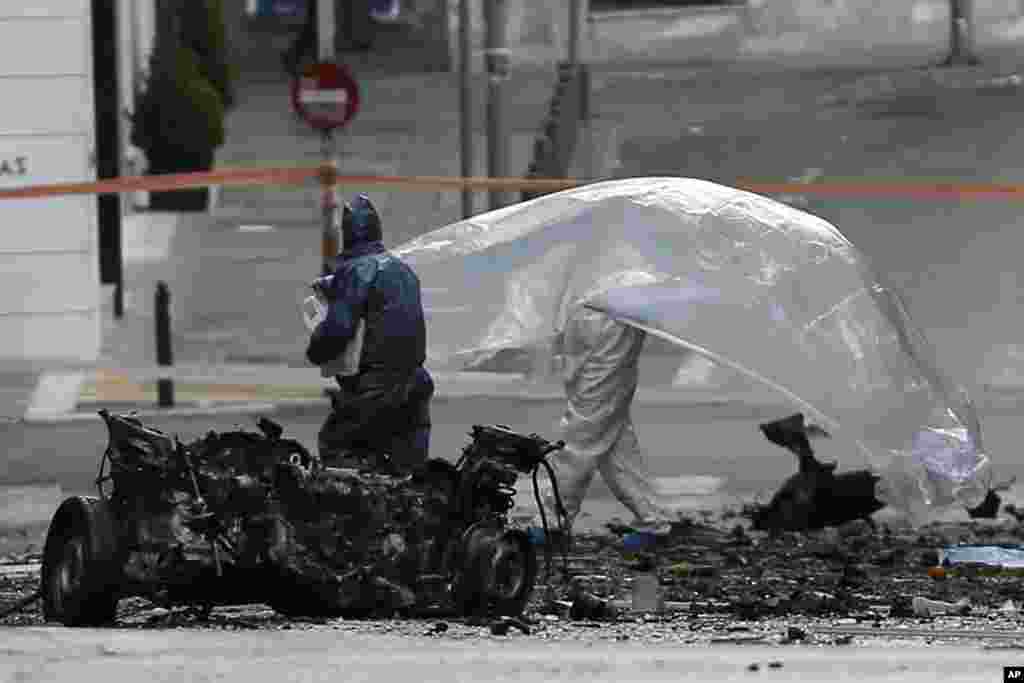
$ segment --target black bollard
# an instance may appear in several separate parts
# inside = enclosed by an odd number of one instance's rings
[[[589,122],[591,118],[591,93],[592,89],[590,71],[585,64],[579,66],[577,71],[579,104],[578,112],[580,121]]]
[[[170,295],[167,284],[161,281],[157,285],[155,299],[156,336],[156,346],[157,364],[161,367],[169,367],[173,365],[173,357],[171,340]],[[168,377],[160,377],[157,383],[159,407],[172,407],[174,403],[174,397],[173,380]]]

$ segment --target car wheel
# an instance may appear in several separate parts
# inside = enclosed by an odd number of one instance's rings
[[[525,608],[534,589],[537,571],[536,553],[526,534],[518,530],[480,529],[471,535],[465,552],[463,566],[455,591],[456,602],[463,613],[471,615],[519,616]]]
[[[118,563],[117,541],[113,517],[106,502],[90,497],[76,497],[65,500],[51,521],[44,548],[41,578],[44,619],[68,626],[100,626],[115,622],[120,585],[120,567]]]
[[[535,586],[537,567],[535,550],[525,533],[517,531],[508,531],[498,541],[489,562],[485,582],[485,589],[490,599],[492,613],[502,616],[518,616],[523,612]]]

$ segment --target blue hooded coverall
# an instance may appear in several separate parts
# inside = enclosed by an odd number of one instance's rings
[[[344,208],[342,226],[343,248],[328,294],[327,318],[313,331],[306,354],[309,361],[320,366],[337,358],[354,336],[359,317],[365,317],[366,327],[358,375],[336,378],[341,389],[319,435],[319,453],[326,464],[350,454],[387,454],[397,466],[409,467],[427,460],[431,423],[429,405],[434,391],[433,380],[424,365],[426,348],[425,316],[422,306],[419,279],[411,268],[384,248],[379,216],[364,194]]]

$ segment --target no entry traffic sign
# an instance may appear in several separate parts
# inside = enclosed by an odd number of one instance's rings
[[[346,67],[329,62],[319,62],[311,65],[292,82],[292,103],[298,115],[314,128],[325,131],[329,131],[346,125],[358,111],[359,105],[358,86]]]

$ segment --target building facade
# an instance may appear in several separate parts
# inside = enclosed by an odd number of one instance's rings
[[[92,0],[35,0],[30,3],[0,2],[0,128],[0,188],[52,183],[89,181],[96,179],[96,118],[93,65]],[[102,288],[99,273],[97,198],[91,195],[0,201],[0,223],[5,227],[0,243],[0,360],[46,362],[90,363],[97,359],[102,344]],[[131,110],[133,89],[138,83],[153,39],[154,0],[117,0],[121,110]],[[126,144],[127,118],[122,141],[125,161],[132,158]]]
[[[36,0],[31,3],[0,2],[0,118],[0,187],[93,179],[94,117],[90,0]],[[0,221],[5,235],[0,240],[0,358],[89,361],[98,354],[101,332],[98,265],[96,198],[85,196],[0,201]]]

